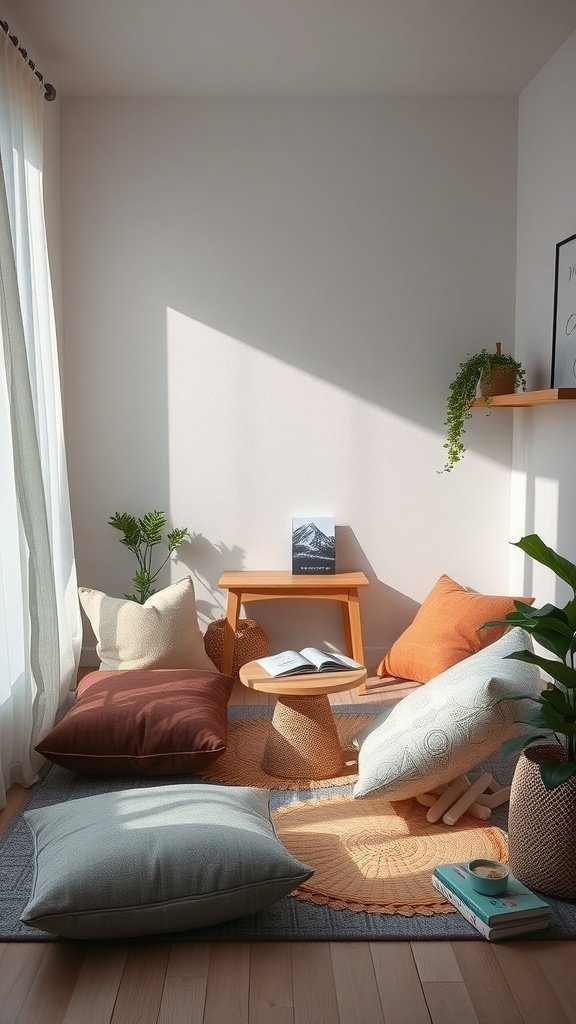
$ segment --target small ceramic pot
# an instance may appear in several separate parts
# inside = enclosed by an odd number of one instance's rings
[[[474,859],[468,865],[471,885],[477,892],[489,896],[498,896],[505,892],[508,885],[509,869],[506,865],[496,861],[484,859]]]
[[[516,382],[516,372],[513,367],[499,366],[493,366],[491,376],[485,370],[480,377],[480,394],[484,398],[506,394],[511,394],[515,392]]]

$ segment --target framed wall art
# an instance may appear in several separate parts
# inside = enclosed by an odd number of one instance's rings
[[[560,242],[556,246],[553,329],[551,388],[568,387],[576,387],[576,233]]]
[[[292,520],[292,575],[335,574],[335,521],[333,517],[323,516],[294,516]]]

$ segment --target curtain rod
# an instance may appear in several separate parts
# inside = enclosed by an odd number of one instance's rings
[[[57,97],[57,92],[55,88],[51,83],[45,82],[43,74],[38,70],[34,61],[28,57],[28,51],[21,45],[19,45],[19,40],[17,36],[10,32],[10,28],[7,22],[0,19],[0,26],[17,49],[30,68],[43,85],[44,89],[44,99],[47,101],[52,101]]]

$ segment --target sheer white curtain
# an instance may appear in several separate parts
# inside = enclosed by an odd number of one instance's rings
[[[43,88],[5,34],[0,31],[0,806],[4,806],[6,790],[14,783],[31,785],[43,760],[33,748],[49,730],[64,703],[77,669],[81,637],[64,448],[56,337],[45,230],[42,180]]]

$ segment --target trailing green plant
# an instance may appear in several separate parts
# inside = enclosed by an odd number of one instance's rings
[[[173,552],[177,550],[190,534],[187,528],[174,528],[164,537],[164,531],[167,521],[166,512],[154,510],[139,517],[126,513],[115,513],[108,519],[108,524],[122,533],[120,542],[131,551],[137,560],[138,568],[132,579],[135,593],[124,596],[142,605],[155,591],[154,585],[161,571]],[[168,552],[159,567],[153,572],[152,566],[153,552],[155,548],[164,543],[168,545]]]
[[[483,348],[480,352],[470,355],[465,361],[460,363],[458,371],[449,388],[447,400],[445,425],[448,438],[443,446],[448,452],[445,466],[438,472],[450,472],[456,463],[462,459],[466,449],[461,436],[465,433],[465,421],[471,417],[470,406],[476,397],[480,380],[483,376],[487,392],[486,403],[489,407],[492,403],[492,376],[495,368],[509,369],[515,371],[515,389],[526,390],[526,376],[522,365],[511,355],[502,354],[498,343],[496,352],[492,353]]]
[[[553,658],[543,657],[529,650],[521,650],[505,657],[536,665],[552,678],[552,684],[537,697],[525,696],[537,705],[529,710],[517,721],[531,727],[533,731],[506,741],[501,748],[501,755],[505,757],[516,754],[535,742],[551,739],[560,744],[565,753],[565,761],[543,760],[539,766],[542,780],[547,790],[552,790],[576,774],[576,565],[558,554],[544,543],[538,535],[532,533],[514,544],[525,553],[554,572],[556,576],[570,586],[573,596],[562,608],[548,603],[538,609],[518,601],[514,601],[514,611],[498,622],[487,622],[482,628],[505,624],[524,629],[543,648],[552,654]],[[494,701],[518,699],[518,696],[507,695]]]

